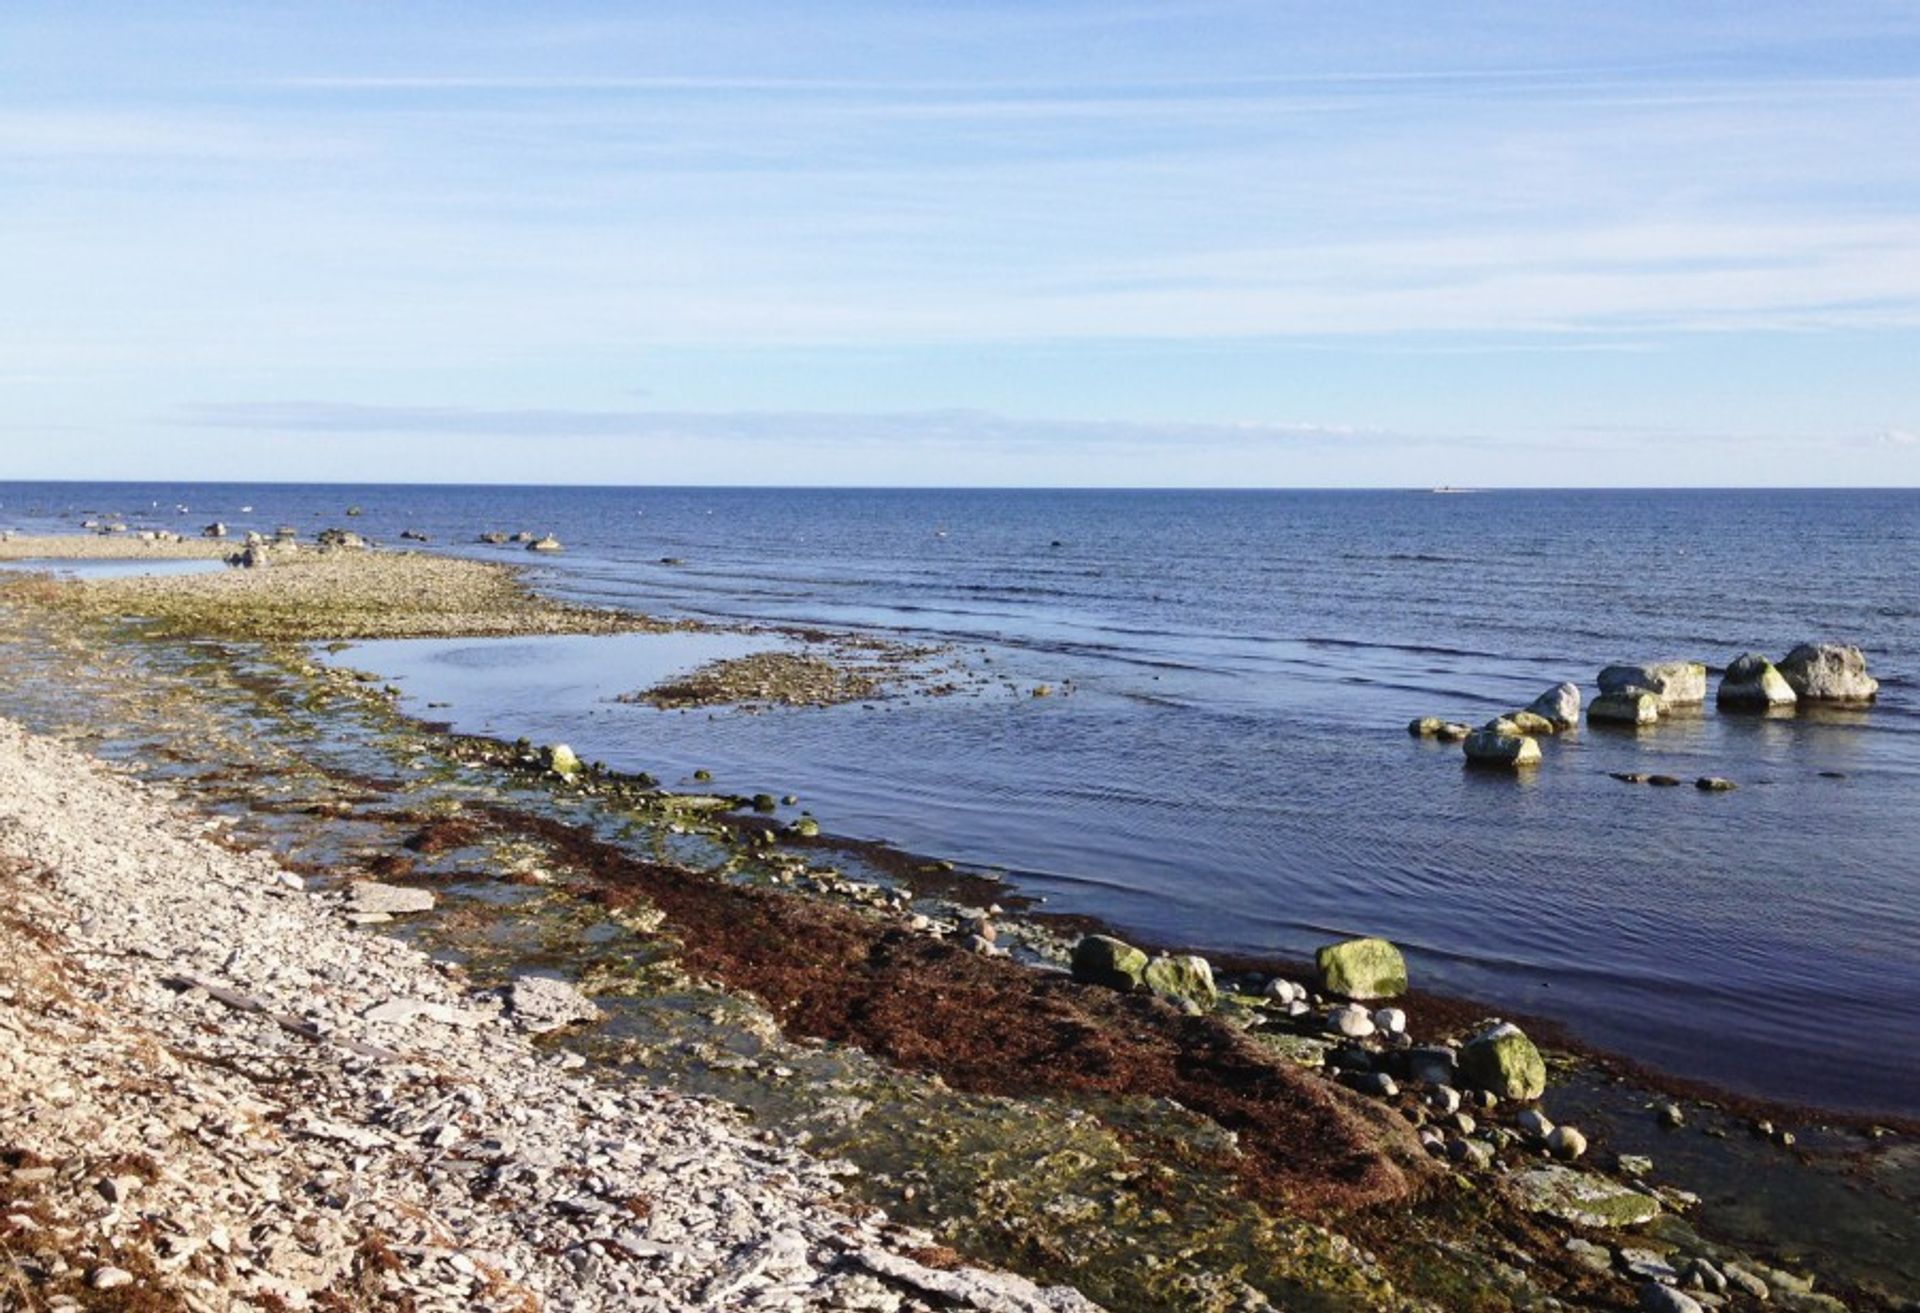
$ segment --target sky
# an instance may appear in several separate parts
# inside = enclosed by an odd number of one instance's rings
[[[688,484],[1263,486],[1920,485],[1920,3],[1222,3],[1175,0],[703,3],[8,0],[0,9],[0,477]]]

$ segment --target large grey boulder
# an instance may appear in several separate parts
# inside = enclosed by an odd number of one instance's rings
[[[1728,668],[1718,690],[1718,704],[1724,708],[1744,710],[1791,706],[1798,702],[1795,690],[1766,657],[1758,653],[1748,653],[1736,659]]]
[[[1797,646],[1779,664],[1778,671],[1800,699],[1859,703],[1874,701],[1880,684],[1867,673],[1866,657],[1858,646],[1829,643],[1810,643]]]
[[[1543,693],[1532,702],[1526,710],[1551,722],[1557,730],[1577,728],[1580,719],[1582,700],[1578,686],[1570,682],[1564,682]]]
[[[1514,769],[1538,765],[1542,758],[1541,748],[1534,739],[1518,732],[1510,721],[1473,731],[1463,741],[1463,749],[1468,763],[1475,766]]]
[[[1707,695],[1707,669],[1702,663],[1674,660],[1642,664],[1617,664],[1606,667],[1599,673],[1598,684],[1603,694],[1638,689],[1654,694],[1660,701],[1662,709],[1674,706],[1703,704]]]

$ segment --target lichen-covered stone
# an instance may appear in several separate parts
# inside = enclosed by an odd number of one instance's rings
[[[1707,669],[1702,663],[1674,660],[1653,663],[1609,665],[1600,672],[1597,681],[1603,694],[1639,690],[1654,694],[1663,708],[1705,703],[1707,690]]]
[[[1827,643],[1809,643],[1795,647],[1779,664],[1778,671],[1799,698],[1807,700],[1863,703],[1876,700],[1879,682],[1868,674],[1865,654],[1856,646]]]
[[[1599,1229],[1610,1229],[1644,1224],[1660,1214],[1660,1205],[1653,1197],[1587,1172],[1557,1164],[1546,1164],[1510,1177],[1510,1187],[1521,1206],[1529,1211],[1545,1213],[1575,1225]]]
[[[1547,720],[1559,731],[1578,727],[1582,702],[1579,687],[1571,682],[1564,682],[1544,692],[1529,705],[1528,711]]]
[[[1522,735],[1553,734],[1558,728],[1554,721],[1531,710],[1521,710],[1510,713],[1504,719],[1509,723]]]
[[[1518,727],[1505,720],[1471,733],[1463,741],[1463,749],[1468,763],[1477,766],[1516,769],[1536,765],[1542,760],[1541,748],[1534,739],[1518,732]]]
[[[1545,1063],[1536,1046],[1518,1027],[1508,1023],[1499,1023],[1474,1036],[1462,1049],[1460,1055],[1460,1073],[1467,1083],[1490,1092],[1503,1100],[1535,1100],[1544,1092],[1546,1081]]]
[[[1141,982],[1155,994],[1174,1000],[1188,1000],[1204,1008],[1211,1008],[1217,1004],[1219,996],[1209,963],[1203,958],[1193,955],[1161,955],[1148,962],[1141,974]]]
[[[1326,992],[1357,1000],[1391,998],[1404,993],[1408,985],[1407,968],[1401,951],[1389,941],[1377,938],[1357,938],[1324,946],[1317,950],[1316,961],[1321,987]]]
[[[1748,653],[1735,660],[1728,668],[1719,687],[1717,700],[1720,707],[1736,709],[1762,709],[1794,705],[1798,695],[1779,670],[1764,656],[1758,653]]]
[[[1129,993],[1144,986],[1149,957],[1144,951],[1114,937],[1103,935],[1087,935],[1076,944],[1071,961],[1072,978],[1082,983],[1094,984]]]
[[[565,743],[556,743],[545,749],[542,754],[544,767],[557,775],[570,776],[584,769],[583,764],[571,748]]]
[[[1602,694],[1589,705],[1588,715],[1590,722],[1641,726],[1654,724],[1660,719],[1661,703],[1659,696],[1645,689],[1631,688]]]

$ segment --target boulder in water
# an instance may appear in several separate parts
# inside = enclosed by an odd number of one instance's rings
[[[1578,686],[1570,682],[1564,682],[1544,692],[1529,705],[1526,711],[1546,719],[1558,730],[1576,729],[1580,718],[1582,699]]]
[[[1462,742],[1468,765],[1515,769],[1539,764],[1542,758],[1541,748],[1534,739],[1523,734],[1509,721],[1502,720],[1467,735]]]
[[[1521,710],[1510,713],[1502,719],[1513,727],[1517,732],[1528,735],[1549,734],[1557,732],[1559,726],[1549,718],[1530,710]]]
[[[1640,726],[1654,724],[1660,719],[1661,703],[1658,695],[1645,689],[1635,687],[1603,693],[1589,705],[1588,714],[1590,722]]]
[[[550,534],[541,537],[529,543],[525,549],[531,552],[556,553],[564,550],[560,541]]]
[[[1796,646],[1778,666],[1779,673],[1800,700],[1861,703],[1875,701],[1880,684],[1868,674],[1866,659],[1861,649],[1856,646],[1831,643],[1809,643]]]
[[[1407,990],[1408,978],[1404,957],[1396,946],[1384,939],[1368,937],[1352,939],[1321,947],[1315,954],[1321,987],[1326,992],[1357,1000],[1385,999],[1401,995]]]
[[[1607,666],[1599,674],[1598,683],[1602,693],[1616,693],[1636,689],[1651,693],[1659,699],[1662,710],[1674,706],[1703,704],[1707,698],[1707,669],[1702,663],[1672,660],[1645,664],[1620,664]]]
[[[1797,693],[1775,666],[1761,653],[1748,653],[1736,659],[1728,668],[1718,689],[1717,702],[1723,708],[1746,710],[1790,706],[1797,702]]]

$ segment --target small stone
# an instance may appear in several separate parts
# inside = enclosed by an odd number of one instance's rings
[[[1350,1038],[1364,1038],[1375,1033],[1375,1025],[1366,1008],[1358,1004],[1348,1004],[1334,1010],[1326,1019],[1327,1029]]]
[[[1405,1012],[1398,1008],[1389,1007],[1376,1010],[1371,1018],[1377,1030],[1388,1035],[1396,1035],[1406,1033],[1407,1019]]]
[[[1293,982],[1283,978],[1276,977],[1267,981],[1263,989],[1264,996],[1280,1004],[1287,1004],[1292,1002],[1303,994],[1304,990]]]
[[[369,881],[360,881],[350,885],[347,897],[348,913],[356,916],[405,914],[429,911],[435,907],[436,899],[432,891],[391,885]]]
[[[88,1281],[91,1287],[102,1291],[115,1289],[132,1284],[135,1279],[132,1273],[122,1268],[109,1265],[95,1269]]]
[[[1459,1111],[1461,1100],[1459,1092],[1450,1086],[1441,1085],[1434,1088],[1428,1094],[1428,1103],[1443,1115],[1452,1115]]]
[[[1589,1146],[1584,1134],[1574,1127],[1562,1125],[1553,1128],[1546,1138],[1546,1148],[1557,1158],[1570,1161],[1582,1157]]]
[[[1514,1120],[1521,1131],[1535,1140],[1544,1141],[1555,1129],[1554,1123],[1539,1109],[1531,1108],[1522,1111]]]
[[[1666,1102],[1659,1105],[1656,1109],[1656,1118],[1662,1126],[1670,1129],[1682,1127],[1685,1123],[1684,1112],[1678,1104],[1673,1102]]]
[[[1687,1294],[1656,1281],[1648,1281],[1639,1286],[1638,1295],[1640,1307],[1648,1313],[1705,1313],[1702,1305]]]
[[[1398,1086],[1390,1076],[1383,1072],[1370,1071],[1354,1073],[1348,1077],[1348,1085],[1359,1093],[1380,1098],[1393,1098],[1399,1094]]]
[[[1771,1289],[1767,1282],[1752,1272],[1743,1267],[1733,1263],[1726,1263],[1721,1266],[1721,1271],[1729,1287],[1738,1290],[1752,1299],[1763,1302],[1770,1299]]]
[[[1696,780],[1696,788],[1702,791],[1713,792],[1726,792],[1735,790],[1737,786],[1735,782],[1724,777],[1710,776],[1702,776]]]

